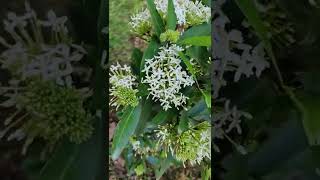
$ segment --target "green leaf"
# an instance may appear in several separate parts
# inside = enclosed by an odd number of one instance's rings
[[[250,156],[248,160],[248,169],[251,174],[264,175],[268,173],[274,169],[278,167],[292,157],[294,157],[299,153],[305,150],[308,146],[306,139],[303,132],[303,128],[297,119],[296,114],[292,113],[289,117],[291,121],[284,125],[284,127],[273,132],[271,137],[259,148],[259,150],[252,154]],[[283,147],[280,150],[279,147]],[[272,153],[272,156],[269,155]]]
[[[86,142],[77,146],[78,150],[78,153],[72,164],[71,168],[66,179],[67,180],[89,180],[100,179],[106,176],[105,169],[105,165],[104,167],[105,161],[104,159],[105,155],[105,129],[103,123],[105,115],[101,117],[97,117],[94,134],[92,136],[89,141]]]
[[[177,17],[176,17],[174,5],[173,0],[168,0],[168,4],[167,17],[167,25],[168,29],[175,30],[176,28]]]
[[[144,99],[143,102],[142,110],[139,122],[137,128],[135,132],[135,136],[136,134],[137,136],[141,134],[145,128],[147,124],[148,120],[152,119],[150,118],[152,110],[152,101],[149,99]]]
[[[175,114],[175,112],[174,111],[170,109],[166,111],[165,111],[161,109],[152,119],[150,123],[149,121],[147,124],[147,128],[149,129],[156,128],[157,126],[162,124],[166,122],[172,118]]]
[[[73,162],[78,154],[79,148],[77,148],[78,145],[70,143],[69,141],[65,140],[64,140],[57,149],[55,153],[53,155],[48,161],[42,169],[41,168],[40,174],[38,179],[41,180],[45,179],[48,180],[66,180],[68,174],[71,169]]]
[[[178,132],[180,134],[185,131],[189,128],[188,123],[189,121],[186,111],[182,111],[181,115],[179,119]]]
[[[152,38],[152,39],[144,53],[142,59],[140,66],[140,73],[141,71],[140,75],[142,78],[142,70],[144,69],[145,61],[146,59],[150,59],[154,57],[154,56],[157,52],[160,46],[160,45],[156,39],[154,38]]]
[[[206,103],[207,106],[210,110],[211,106],[211,92],[209,91],[201,91]]]
[[[319,122],[320,114],[319,108],[320,104],[320,96],[318,95],[299,94],[298,96],[302,103],[305,109],[305,113],[303,119],[303,124],[308,141],[310,145],[320,145],[320,120]]]
[[[147,0],[148,9],[149,9],[151,16],[151,17],[154,27],[157,37],[160,37],[160,34],[165,30],[163,21],[159,13],[158,12],[154,3],[154,0]]]
[[[161,177],[165,172],[172,164],[173,162],[174,164],[174,160],[171,154],[169,153],[166,159],[161,161],[161,162],[160,166],[156,169],[155,173],[156,177],[157,180],[159,180]]]
[[[195,69],[194,69],[192,64],[191,64],[189,59],[187,58],[183,52],[178,52],[178,54],[184,63],[187,67],[187,70],[191,73],[194,78],[196,78],[195,71]]]
[[[140,73],[140,69],[141,61],[143,56],[143,52],[139,49],[138,48],[134,48],[132,53],[131,58],[133,63],[132,64],[133,73],[137,75],[141,74]]]
[[[212,42],[211,35],[211,26],[208,24],[203,24],[201,25],[193,26],[185,32],[183,34],[180,38],[177,43],[180,44],[185,45],[204,46],[208,47],[211,46],[211,40]]]
[[[129,107],[125,110],[124,114],[120,117],[120,121],[117,126],[115,130],[115,131],[112,144],[112,159],[114,160],[118,158],[125,147],[128,144],[130,136],[134,133],[136,129],[140,119],[142,108],[142,103],[140,102],[138,106],[134,107]]]
[[[139,176],[141,176],[145,171],[145,169],[144,164],[139,164],[135,169],[135,173]]]
[[[179,42],[179,44],[187,45],[200,46],[205,46],[207,47],[211,46],[211,36],[192,36],[194,37],[189,37],[184,39]]]
[[[208,70],[210,66],[208,64],[209,57],[211,57],[211,53],[209,52],[207,47],[199,46],[190,46],[186,51],[186,55],[191,58],[195,59],[200,65],[204,72],[208,72],[210,70]]]
[[[192,74],[193,77],[197,82],[196,77],[197,79],[195,72],[195,70],[190,62],[190,60],[185,56],[183,52],[180,52],[178,53],[180,57],[187,67],[188,71]],[[204,98],[207,106],[210,110],[211,107],[211,92],[209,91],[204,91],[198,87]]]
[[[203,167],[201,171],[201,180],[210,180],[211,176],[211,168],[209,167]]]
[[[204,120],[209,121],[211,120],[211,112],[209,108],[207,108],[207,106],[205,102],[204,98],[201,98],[201,100],[197,102],[194,106],[190,108],[187,112],[188,117],[189,117],[195,120],[202,121]]]

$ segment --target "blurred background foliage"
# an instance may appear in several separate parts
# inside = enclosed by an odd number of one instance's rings
[[[258,8],[253,1],[229,0],[224,7],[225,13],[231,16],[231,21],[234,27],[241,24],[242,20],[247,19],[251,29],[256,35],[255,39],[264,41],[265,47],[271,46],[275,57],[275,62],[259,79],[255,78],[243,79],[223,89],[223,94],[241,109],[253,114],[253,119],[242,122],[243,132],[241,136],[235,134],[231,137],[245,146],[248,153],[244,155],[235,150],[231,145],[223,141],[218,143],[222,153],[216,154],[215,158],[213,179],[234,180],[252,180],[256,179],[265,180],[285,179],[290,180],[296,179],[311,180],[319,179],[320,157],[319,145],[320,119],[319,111],[320,103],[319,73],[320,45],[319,17],[320,13],[320,8],[314,5],[307,0],[260,0],[261,3],[275,5],[278,9],[274,11],[258,12]],[[284,27],[290,23],[295,31],[291,34],[295,41],[286,45],[279,43],[279,39],[267,39],[267,33],[277,30],[274,26],[268,27],[266,23],[276,24],[280,27]],[[272,16],[277,14],[285,14],[286,18],[281,21],[275,18],[264,19],[265,15]],[[279,67],[283,80],[278,78],[275,64]],[[265,26],[267,31],[263,32],[261,26]],[[271,62],[270,53],[268,51],[270,63]],[[319,3],[318,1],[311,2]]]
[[[144,6],[145,2],[144,0],[110,0],[109,3],[110,8],[109,9],[109,15],[110,19],[109,26],[109,44],[110,62],[114,62],[118,61],[123,62],[128,62],[129,58],[130,58],[132,49],[133,49],[134,39],[130,30],[131,29],[129,25],[130,17],[131,16],[139,11],[141,11]]]
[[[14,141],[8,142],[1,139],[0,146],[0,179],[13,179],[22,180],[27,179],[42,180],[73,179],[80,180],[97,179],[95,180],[105,179],[106,175],[106,163],[107,159],[105,154],[106,148],[106,105],[105,107],[107,75],[101,67],[101,55],[103,50],[107,50],[108,44],[107,35],[101,33],[102,29],[108,25],[108,0],[52,0],[43,1],[35,0],[29,0],[31,6],[36,12],[40,19],[46,18],[48,10],[52,10],[56,13],[58,17],[64,16],[68,17],[67,27],[74,42],[82,44],[87,51],[87,55],[82,59],[82,63],[93,70],[93,76],[91,77],[90,84],[85,84],[93,89],[93,97],[89,100],[87,105],[92,114],[97,115],[93,122],[95,130],[92,136],[87,142],[80,144],[73,144],[63,139],[56,147],[54,151],[48,158],[44,160],[40,158],[40,153],[43,148],[43,142],[37,141],[30,147],[26,156],[20,154],[22,144]],[[14,0],[12,1],[0,1],[1,4],[0,19],[3,20],[9,11],[15,12],[19,15],[24,12],[24,6],[25,0]],[[8,77],[6,72],[1,70],[0,81],[5,82]],[[0,108],[0,120],[4,117],[7,112]],[[0,29],[1,36],[7,37],[3,30],[1,24]],[[79,81],[75,80],[75,85],[77,86]]]

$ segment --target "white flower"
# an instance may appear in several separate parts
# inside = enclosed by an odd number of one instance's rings
[[[139,149],[140,145],[140,141],[134,141],[132,142],[133,150],[137,151]]]
[[[140,35],[142,35],[147,32],[151,30],[152,25],[151,24],[151,17],[149,12],[148,9],[146,9],[130,17],[131,21],[130,20],[129,24],[132,28],[132,31],[138,33]]]
[[[34,11],[30,7],[26,2],[26,12],[23,16],[18,16],[14,13],[8,13],[8,20],[4,20],[5,29],[11,36],[14,41],[10,45],[4,38],[0,37],[0,44],[7,48],[0,55],[1,67],[11,71],[12,75],[20,77],[23,80],[30,77],[39,76],[45,80],[55,80],[58,84],[65,85],[70,87],[72,83],[71,73],[73,72],[72,63],[81,60],[86,53],[86,52],[81,46],[70,43],[65,24],[68,18],[64,17],[57,17],[52,10],[48,12],[49,21],[42,21],[38,19]],[[42,32],[49,32],[49,36],[50,42],[45,42],[44,35]]]
[[[148,84],[149,86],[150,95],[153,95],[152,99],[156,101],[160,101],[162,107],[165,110],[171,109],[173,104],[177,108],[186,104],[187,97],[180,92],[184,87],[193,85],[194,81],[185,71],[182,70],[181,64],[178,53],[184,50],[177,45],[173,44],[174,45],[161,47],[157,55],[153,58],[146,61],[145,66],[143,71],[146,75],[142,82]]]
[[[252,117],[249,113],[238,110],[236,106],[234,106],[230,107],[230,100],[225,100],[224,110],[220,112],[216,112],[214,116],[212,117],[213,123],[213,138],[216,139],[223,139],[228,135],[226,134],[232,131],[233,130],[237,130],[235,131],[239,134],[243,133],[240,125],[242,117],[243,118],[251,119]],[[239,146],[233,142],[230,138],[227,138],[231,143],[237,147]],[[219,152],[219,151],[218,147],[214,144],[215,150]]]
[[[131,69],[128,65],[121,66],[117,61],[117,65],[111,65],[110,68],[110,75],[109,73],[111,87],[109,90],[112,97],[110,101],[110,105],[115,107],[118,108],[121,106],[125,106],[129,105],[132,106],[136,106],[138,102],[138,98],[136,97],[136,93],[139,91],[133,88],[136,84],[136,77],[132,74]]]
[[[181,26],[188,25],[195,25],[210,21],[211,15],[211,11],[210,7],[205,6],[199,1],[194,2],[191,0],[173,0],[175,11],[175,13],[177,17],[177,24]],[[151,29],[151,19],[150,13],[148,9],[146,9],[132,16],[130,24],[133,29],[134,32],[138,32],[139,34],[143,34],[147,32],[147,28]],[[168,6],[168,0],[155,0],[154,2],[158,11],[163,18],[166,18]]]
[[[227,84],[224,78],[224,72],[234,72],[234,81],[236,82],[240,80],[243,75],[247,77],[254,75],[258,77],[261,75],[262,71],[270,66],[265,57],[264,47],[259,43],[253,47],[251,45],[245,44],[243,36],[241,31],[234,29],[227,31],[226,28],[227,24],[230,23],[229,18],[225,15],[221,9],[221,7],[225,2],[225,0],[220,0],[215,2],[213,7],[216,17],[213,21],[214,30],[213,33],[213,37],[216,45],[213,49],[213,55],[214,59],[213,66],[213,73],[212,73],[214,82],[213,85],[214,98],[218,98],[220,89]]]

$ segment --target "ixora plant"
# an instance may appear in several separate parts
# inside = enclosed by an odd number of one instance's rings
[[[317,63],[311,59],[319,59],[319,45],[315,48],[320,36],[318,31],[314,31],[318,24],[314,14],[320,13],[316,1],[295,1],[259,0],[253,1],[231,0],[214,0],[213,5],[214,16],[213,23],[214,42],[213,77],[214,106],[213,127],[213,140],[216,158],[221,161],[214,161],[217,169],[221,168],[225,171],[217,171],[214,178],[227,180],[248,179],[319,179],[319,166],[317,158],[319,154],[319,123],[319,89],[317,83],[319,75]],[[309,33],[308,37],[304,36]]]
[[[0,108],[1,112],[0,133],[1,143],[9,145],[10,149],[5,149],[3,154],[10,157],[17,155],[8,150],[14,149],[14,153],[22,150],[21,159],[19,165],[28,179],[48,180],[65,179],[102,179],[106,177],[103,159],[105,132],[104,124],[106,112],[105,102],[106,98],[106,75],[102,66],[105,59],[104,52],[106,39],[105,31],[107,24],[107,0],[97,1],[73,2],[78,11],[74,15],[70,15],[72,22],[68,21],[68,17],[58,17],[53,10],[48,11],[46,18],[39,17],[26,1],[25,6],[25,12],[20,14],[9,12],[7,17],[3,20],[5,33],[0,36],[0,74]],[[97,25],[97,30],[84,35],[79,31],[89,24]],[[75,39],[81,37],[82,44],[77,44]],[[70,33],[68,27],[74,27]],[[101,7],[99,11],[95,7]]]
[[[0,63],[2,69],[6,69],[9,73],[10,80],[0,85],[0,94],[2,98],[0,102],[0,107],[7,109],[7,116],[3,123],[5,127],[0,133],[0,138],[5,138],[9,141],[16,140],[24,140],[22,152],[25,155],[28,147],[36,140],[44,140],[46,145],[43,149],[44,154],[51,152],[58,143],[65,137],[72,143],[79,144],[89,139],[93,130],[91,114],[84,109],[84,102],[91,94],[88,88],[76,88],[71,75],[78,74],[74,71],[76,63],[82,59],[86,52],[80,45],[74,44],[69,36],[66,26],[67,17],[57,17],[53,11],[48,11],[48,20],[40,20],[27,2],[26,5],[26,14],[19,16],[12,12],[8,13],[8,19],[4,20],[4,28],[11,37],[7,40],[0,36],[0,43],[5,49],[0,55]],[[49,32],[50,36],[46,36],[43,32]]]
[[[134,48],[131,65],[114,64],[110,66],[110,106],[115,107],[120,120],[114,133],[110,156],[115,161],[121,154],[126,162],[128,174],[136,173],[139,177],[153,172],[158,180],[170,165],[180,166],[201,165],[203,178],[209,178],[208,174],[211,158],[211,85],[210,81],[211,57],[210,49],[211,45],[211,11],[210,4],[201,1],[181,0],[147,0],[147,8],[131,17],[130,25],[134,34],[147,42],[147,48],[142,50]]]

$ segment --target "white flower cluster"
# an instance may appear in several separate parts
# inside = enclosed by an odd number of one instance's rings
[[[146,9],[132,16],[131,17],[131,22],[130,20],[129,24],[132,28],[132,31],[137,33],[139,34],[143,34],[150,30],[151,28],[151,24],[150,19],[151,17],[149,12],[148,9]]]
[[[228,139],[240,152],[245,153],[243,147],[235,143],[228,135],[228,133],[235,129],[238,134],[241,134],[241,128],[240,124],[243,117],[248,119],[252,118],[250,114],[239,110],[234,106],[230,107],[230,101],[220,97],[219,91],[222,87],[227,85],[227,82],[224,76],[226,72],[234,72],[234,77],[233,81],[235,82],[239,81],[242,75],[248,77],[253,75],[260,76],[263,70],[269,67],[269,63],[265,59],[265,52],[262,43],[257,44],[255,47],[244,43],[244,39],[242,35],[242,32],[236,29],[226,30],[226,26],[231,23],[229,19],[222,10],[222,6],[226,3],[226,0],[217,0],[213,2],[213,9],[215,18],[213,22],[214,29],[213,33],[213,37],[216,45],[213,49],[213,55],[214,59],[213,64],[213,74],[212,72],[213,80],[212,84],[213,92],[213,97],[216,99],[214,103],[224,103],[224,109],[220,110],[216,105],[214,112],[216,114],[212,117],[213,125],[213,139]],[[219,149],[217,145],[213,144],[215,151],[219,152]]]
[[[195,2],[191,0],[173,0],[174,5],[178,23],[180,26],[191,25],[189,26],[200,24],[205,22],[209,22],[211,17],[211,11],[210,7],[208,7],[202,4],[200,0]],[[149,25],[151,21],[150,17],[151,17],[149,12],[147,8],[141,12],[131,17],[131,21],[130,24],[135,31],[136,29],[141,27],[148,23]],[[156,6],[156,8],[162,16],[164,19],[167,13],[168,5],[168,0],[155,0],[154,2]]]
[[[1,67],[10,70],[13,76],[21,78],[23,80],[30,77],[39,76],[45,80],[55,80],[58,84],[71,86],[72,82],[71,75],[73,71],[72,62],[79,61],[87,53],[80,45],[72,44],[67,34],[67,30],[65,24],[67,20],[67,17],[57,17],[53,11],[48,11],[48,20],[43,21],[38,19],[35,13],[26,2],[26,14],[19,16],[12,12],[8,13],[8,19],[4,21],[4,28],[14,41],[13,44],[7,42],[4,38],[0,37],[0,45],[3,45],[7,49],[0,54],[0,59]],[[49,31],[53,34],[50,40],[49,38],[50,43],[45,42],[44,32]],[[31,32],[27,31],[31,27]]]
[[[226,100],[225,102],[223,111],[217,112],[214,113],[216,114],[212,117],[213,123],[213,138],[223,139],[228,136],[226,135],[230,132],[235,129],[238,134],[242,133],[241,125],[240,127],[241,119],[244,118],[251,119],[252,117],[249,113],[241,111],[238,110],[236,106],[234,106],[230,107],[230,100]],[[214,149],[218,152],[219,152],[219,148],[214,144],[213,143]],[[236,146],[239,146],[235,144],[234,143],[234,142],[230,142],[232,143]]]
[[[134,150],[134,154],[135,156],[140,155],[145,155],[147,156],[154,152],[154,150],[149,147],[151,146],[149,146],[144,143],[140,143],[142,142],[132,137],[130,139],[131,146],[132,144],[132,149]]]
[[[110,75],[109,73],[111,87],[109,90],[112,97],[110,100],[110,105],[115,107],[118,108],[121,106],[128,106],[126,105],[136,106],[138,102],[138,100],[136,94],[139,90],[134,89],[134,85],[136,85],[135,80],[136,82],[136,78],[132,73],[131,69],[129,66],[125,65],[123,67],[118,63],[115,65],[111,65],[110,68]]]
[[[36,85],[47,82],[51,82],[64,90],[68,90],[73,89],[71,73],[80,73],[73,68],[77,67],[75,62],[80,61],[86,53],[85,49],[79,45],[73,44],[71,39],[68,34],[66,26],[67,17],[57,17],[53,11],[48,11],[46,20],[40,20],[35,12],[26,1],[25,6],[26,12],[22,15],[18,15],[13,12],[9,12],[7,17],[4,21],[4,29],[10,37],[8,40],[0,36],[0,45],[3,50],[0,54],[0,67],[9,71],[11,79],[5,86],[0,85],[0,94],[5,100],[0,101],[0,107],[12,108],[16,111],[5,119],[4,125],[7,127],[0,132],[0,138],[4,137],[12,128],[18,128],[9,135],[8,140],[27,138],[23,147],[23,153],[32,142],[35,136],[33,131],[32,135],[26,133],[25,129],[19,129],[17,125],[24,127],[28,126],[28,130],[32,131],[33,125],[36,124],[39,117],[43,118],[44,115],[34,111],[29,111],[30,105],[23,104],[28,100],[27,94],[32,94],[35,89],[40,86],[34,86],[34,89],[27,87],[32,83],[42,82]],[[81,97],[85,98],[91,95],[89,91],[85,88],[83,89],[74,89],[81,93]],[[42,101],[47,106],[31,104],[44,109],[53,103]],[[77,113],[77,119],[83,116]],[[39,134],[45,136],[43,132]],[[83,110],[78,108],[79,112]],[[86,75],[88,70],[86,68]]]
[[[117,62],[117,64],[115,65],[111,65],[110,68],[110,82],[113,86],[112,88],[120,87],[120,86],[129,88],[133,88],[133,87],[135,84],[136,78],[132,73],[131,68],[125,64],[123,67]]]
[[[200,164],[205,158],[211,159],[211,127],[209,123],[205,121],[201,123],[194,127],[190,127],[190,129],[185,131],[178,135],[172,125],[160,126],[159,125],[159,129],[155,130],[158,141],[157,145],[159,150],[163,151],[167,155],[170,151],[176,158],[176,159],[184,163],[187,161],[190,161],[191,165]]]
[[[211,159],[211,129],[207,129],[206,131],[201,132],[201,137],[197,151],[197,156],[195,160],[191,160],[190,163],[193,165],[197,163],[198,164],[199,164],[206,158]]]
[[[224,73],[229,71],[234,72],[234,80],[235,82],[239,81],[242,75],[248,77],[255,74],[258,78],[261,75],[262,71],[270,66],[268,62],[265,59],[265,52],[262,43],[260,43],[254,47],[248,44],[245,44],[242,36],[242,32],[238,30],[234,29],[226,32],[226,25],[230,23],[229,18],[222,12],[221,7],[225,2],[225,0],[218,0],[214,3],[214,10],[216,17],[213,22],[214,28],[213,35],[216,46],[213,49],[213,55],[214,59],[213,66],[213,86],[214,98],[217,98],[219,95],[219,91],[221,87],[226,85],[226,81],[224,79]]]
[[[159,100],[164,110],[172,109],[172,103],[179,110],[179,106],[183,106],[188,98],[180,92],[182,88],[193,85],[194,81],[191,76],[188,75],[186,71],[183,70],[181,64],[180,66],[181,61],[178,54],[180,52],[184,49],[174,44],[172,45],[168,45],[160,48],[158,54],[151,59],[147,59],[144,66],[143,72],[145,72],[145,77],[141,82],[149,85],[148,91],[149,90],[153,100],[157,101]]]

